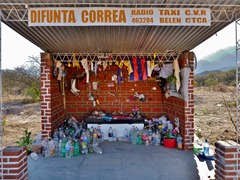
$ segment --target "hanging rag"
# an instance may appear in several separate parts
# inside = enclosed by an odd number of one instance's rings
[[[94,69],[94,64],[92,60],[91,62],[91,70],[93,73]]]
[[[171,75],[173,74],[173,63],[166,63],[168,64],[164,64],[161,68],[160,75],[158,76],[165,78],[166,78]]]
[[[129,77],[130,75],[133,71],[131,64],[129,60],[125,61],[124,62],[125,67],[126,65],[128,72]]]
[[[74,53],[73,58],[73,67],[75,67],[79,68],[80,66],[79,62],[76,58]]]
[[[181,83],[180,80],[180,76],[179,75],[180,71],[179,64],[177,59],[175,59],[173,63],[174,75],[176,78],[176,90],[178,91],[180,88]]]
[[[137,61],[137,69],[139,77],[139,80],[143,80],[143,75],[142,68],[141,59],[138,58]]]
[[[142,73],[142,80],[147,80],[147,63],[145,59],[146,58],[141,58],[141,62],[139,63],[141,63]]]
[[[130,78],[130,80],[137,81],[139,80],[138,68],[137,59],[136,57],[132,57],[131,61],[132,69],[133,69],[133,73],[131,73]]]
[[[87,59],[82,59],[81,62],[82,65],[85,70],[86,74],[86,83],[89,83],[89,72],[88,63]]]
[[[151,76],[153,69],[154,65],[152,68],[151,63],[151,61],[147,61],[147,70],[148,74],[147,72],[148,77],[152,77]]]
[[[95,62],[94,69],[95,77],[97,74],[98,64],[99,63]]]
[[[107,61],[103,61],[103,70],[105,71],[108,65]]]
[[[120,85],[123,81],[124,80],[122,71],[123,63],[122,61],[118,61],[117,60],[116,65],[118,65],[117,78],[118,85],[119,83]]]

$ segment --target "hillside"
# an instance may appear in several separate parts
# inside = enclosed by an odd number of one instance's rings
[[[197,69],[196,67],[195,74],[198,74],[207,71],[213,71],[217,70],[224,71],[231,69],[233,69],[235,66],[236,60],[235,62],[236,58],[235,46],[231,47],[228,47],[215,52],[207,56],[202,59],[198,60]]]

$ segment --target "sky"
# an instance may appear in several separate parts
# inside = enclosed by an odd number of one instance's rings
[[[1,29],[2,37],[1,45],[2,49],[2,69],[13,69],[16,67],[23,65],[27,61],[29,56],[40,56],[40,53],[43,52],[42,50],[18,34],[10,28],[4,24],[2,23]],[[195,48],[191,51],[194,51],[196,55],[198,61],[202,59],[204,57],[221,49],[223,49],[230,46],[235,46],[236,44],[235,33],[235,23],[233,23],[228,26]]]

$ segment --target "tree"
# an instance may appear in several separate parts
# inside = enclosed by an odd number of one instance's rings
[[[211,87],[211,86],[215,86],[218,85],[218,79],[208,78],[209,79],[205,80],[205,85],[209,87],[209,91]]]
[[[36,101],[40,99],[40,62],[39,57],[35,56],[29,56],[28,59],[24,65],[17,67],[13,70],[7,70],[3,71],[3,91],[9,93],[13,95],[13,91],[17,91],[17,94],[27,95],[26,96],[26,97],[30,97],[33,101]]]

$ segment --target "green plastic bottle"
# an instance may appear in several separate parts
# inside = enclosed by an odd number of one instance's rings
[[[62,155],[65,159],[66,155],[66,147],[67,139],[65,138],[63,138],[62,145]]]
[[[79,145],[77,140],[75,140],[73,141],[74,145],[74,150],[73,155],[75,156],[79,156],[80,152],[79,151]]]

